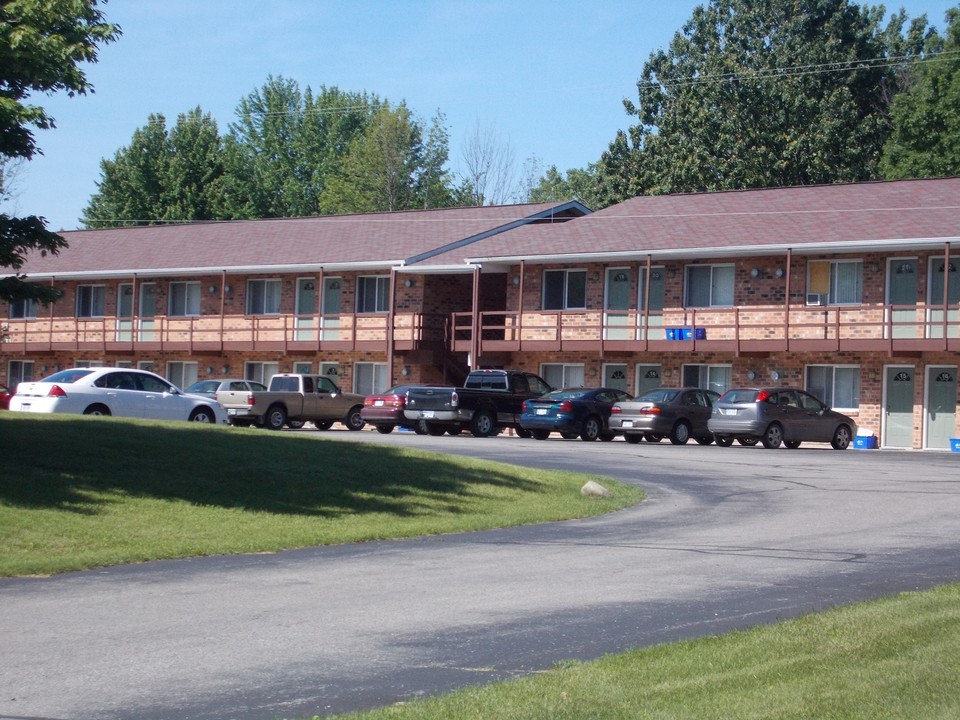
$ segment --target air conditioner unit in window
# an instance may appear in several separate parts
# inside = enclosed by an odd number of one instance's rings
[[[820,306],[824,304],[825,299],[823,294],[819,293],[807,293],[806,298],[806,304],[809,306]]]

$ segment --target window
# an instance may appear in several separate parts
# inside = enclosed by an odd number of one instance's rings
[[[580,387],[584,386],[584,366],[581,364],[570,364],[546,363],[541,365],[540,370],[541,377],[551,386],[555,388],[576,387]]]
[[[268,280],[249,280],[247,286],[247,315],[274,315],[279,314],[281,289],[280,280],[276,279]]]
[[[386,363],[377,363],[359,362],[354,364],[354,392],[359,394],[368,395],[380,393],[388,388],[387,367]]]
[[[808,304],[860,304],[862,300],[862,260],[818,261],[808,263]]]
[[[77,287],[76,314],[77,318],[103,317],[105,313],[104,294],[105,296],[105,286],[101,285],[81,285]]]
[[[34,380],[34,362],[29,360],[15,360],[9,362],[8,369],[8,386],[13,393],[20,382],[28,382]]]
[[[336,383],[339,376],[339,363],[335,362],[321,362],[320,365],[318,374],[323,376],[328,377]]]
[[[732,307],[734,303],[734,265],[696,265],[686,267],[686,298],[685,303],[687,307]]]
[[[200,316],[200,303],[201,287],[199,282],[171,282],[169,288],[169,316]]]
[[[10,302],[9,315],[10,319],[19,319],[36,318],[37,312],[37,305],[35,301],[31,299],[24,298]]]
[[[682,367],[682,386],[687,387],[694,387],[712,390],[722,394],[732,386],[732,366],[726,365],[687,364]]]
[[[279,364],[275,362],[245,362],[244,379],[255,381],[267,385],[271,376],[279,373]]]
[[[100,361],[78,360],[73,363],[73,367],[80,368],[90,368],[103,367],[104,363]]]
[[[194,383],[198,380],[198,364],[195,362],[188,362],[172,361],[167,363],[166,374],[167,379],[174,385],[181,389],[185,388]]]
[[[829,406],[849,410],[855,410],[859,409],[860,385],[860,368],[856,366],[846,366],[812,365],[807,367],[806,376],[806,390]]]
[[[298,374],[310,374],[312,371],[312,363],[308,362],[298,362],[293,363],[292,369],[293,373]]]
[[[542,308],[547,310],[586,309],[586,270],[546,270],[543,276],[543,291]]]
[[[390,281],[388,276],[359,276],[357,282],[357,290],[356,309],[357,313],[365,313],[388,312],[389,308],[389,289]]]
[[[142,361],[138,361],[137,366],[138,369],[150,372],[155,372],[155,365],[153,361],[146,360]]]

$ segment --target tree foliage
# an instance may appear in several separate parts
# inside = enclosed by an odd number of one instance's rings
[[[595,164],[591,164],[585,169],[570,169],[565,174],[560,172],[555,164],[549,167],[540,179],[538,184],[530,189],[527,201],[540,203],[547,202],[562,202],[570,200],[578,200],[591,209],[605,206],[600,197]]]
[[[32,94],[65,91],[69,96],[93,91],[81,64],[96,61],[98,46],[113,41],[119,34],[119,27],[106,23],[96,0],[8,0],[0,4],[0,158],[5,162],[12,158],[31,159],[38,151],[34,130],[55,128],[55,121],[42,106],[29,103]],[[29,252],[56,253],[66,245],[63,238],[47,230],[43,218],[35,217],[18,218],[0,213],[0,267],[12,268],[15,274],[0,280],[0,298],[10,301],[29,298],[46,304],[59,296],[53,288],[25,281],[19,272]]]
[[[215,120],[198,107],[188,113],[179,115],[175,126],[168,132],[163,114],[150,115],[147,125],[134,131],[130,145],[118,150],[113,160],[101,160],[101,180],[84,213],[83,222],[88,227],[151,224],[161,222],[181,222],[218,219],[223,217],[221,188],[224,174],[223,145]]]
[[[892,110],[893,131],[884,149],[882,163],[884,176],[891,179],[917,177],[960,176],[960,7],[949,10],[947,16],[948,24],[943,50],[919,63],[915,80],[908,89],[894,99]]]
[[[797,185],[873,179],[879,176],[880,151],[889,132],[889,101],[909,78],[902,71],[910,55],[922,52],[931,37],[924,17],[912,22],[904,36],[905,14],[899,13],[883,27],[884,9],[859,6],[847,0],[713,0],[698,8],[665,50],[656,51],[648,58],[638,82],[638,101],[624,100],[626,110],[640,121],[626,133],[619,133],[598,165],[600,193],[607,204],[640,194]]]

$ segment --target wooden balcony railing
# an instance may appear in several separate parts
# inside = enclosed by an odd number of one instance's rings
[[[157,317],[137,320],[112,317],[90,318],[38,318],[4,321],[0,333],[0,353],[16,353],[67,350],[140,351],[158,350],[187,352],[245,350],[312,351],[331,350],[348,351],[355,350],[386,351],[388,346],[388,325],[390,316],[386,314],[338,314],[318,316],[245,316]],[[428,346],[442,347],[449,345],[448,315],[399,312],[393,316],[393,345],[396,350],[410,350]]]
[[[807,306],[760,306],[733,308],[669,309],[649,313],[633,310],[483,312],[479,319],[479,336],[474,347],[473,317],[471,313],[455,313],[452,322],[452,350],[483,353],[575,350],[640,352],[645,351],[730,351],[736,354],[753,352],[871,350],[892,352],[947,350],[960,350],[960,308],[953,306],[880,306]]]

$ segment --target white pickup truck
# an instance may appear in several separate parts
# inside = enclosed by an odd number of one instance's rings
[[[215,398],[225,408],[230,424],[265,427],[278,431],[284,427],[299,428],[309,421],[319,430],[329,429],[335,422],[340,422],[350,430],[361,430],[365,423],[360,414],[365,396],[344,392],[326,376],[318,375],[284,373],[271,376],[267,391],[218,391]]]

